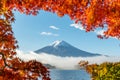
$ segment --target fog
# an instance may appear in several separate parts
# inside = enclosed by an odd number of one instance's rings
[[[25,53],[22,51],[17,50],[17,55],[16,56],[25,61],[33,60],[37,60],[37,61],[42,63],[45,64],[49,64],[56,67],[56,68],[63,69],[78,69],[79,67],[78,63],[80,62],[78,61],[84,60],[89,62],[89,64],[94,64],[95,63],[99,64],[105,62],[119,62],[120,61],[120,57],[116,56],[108,56],[110,57],[106,56],[102,56],[90,57],[63,57],[52,55],[45,53],[38,54],[31,51],[32,52]]]

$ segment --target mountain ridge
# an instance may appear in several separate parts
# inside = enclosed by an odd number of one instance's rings
[[[100,56],[100,54],[97,54],[84,51],[77,48],[73,46],[65,41],[61,40],[63,41],[56,40],[58,41],[55,41],[51,44],[42,48],[35,51],[33,52],[40,53],[45,53],[54,55],[64,57],[68,56],[68,57],[72,56],[70,57],[87,57],[96,56]]]

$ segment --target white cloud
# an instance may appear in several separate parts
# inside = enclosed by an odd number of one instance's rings
[[[95,63],[99,64],[105,62],[119,62],[120,61],[120,57],[118,56],[115,57],[113,56],[108,57],[104,56],[89,57],[64,57],[56,56],[44,53],[38,54],[33,52],[25,53],[21,51],[18,51],[17,49],[17,57],[18,57],[25,61],[32,60],[36,60],[43,63],[53,65],[51,66],[56,66],[57,68],[64,69],[78,69],[79,67],[78,63],[80,62],[78,61],[84,60],[89,62],[89,64],[94,64]]]
[[[95,30],[97,31],[93,31],[98,35],[104,36],[104,31],[106,30]],[[117,37],[110,37],[108,38],[118,39],[119,40]]]
[[[81,30],[85,30],[82,26],[81,24],[70,24],[71,27],[74,27]],[[94,32],[98,35],[104,35],[104,31],[106,30],[95,30]]]
[[[42,32],[39,34],[47,36],[58,36],[60,35],[49,32]]]
[[[102,35],[103,37],[104,33],[105,30],[99,30],[97,31],[93,31],[98,35]]]
[[[75,24],[70,24],[70,26],[76,28],[76,29],[85,30],[82,26],[81,24],[77,24],[73,23]],[[104,30],[95,30],[94,33],[98,35],[104,36],[104,31],[107,31],[103,29]],[[108,37],[111,38],[116,39],[120,40],[120,39],[119,39],[116,37]]]
[[[53,33],[49,32],[42,32],[39,34],[44,35],[51,35]]]
[[[81,24],[70,24],[71,27],[74,27],[81,30],[85,30],[82,26]]]
[[[58,30],[60,29],[55,26],[50,26],[49,28],[56,30]]]

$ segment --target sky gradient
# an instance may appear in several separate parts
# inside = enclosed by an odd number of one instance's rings
[[[26,51],[24,52],[30,51],[34,51],[43,47],[46,46],[54,41],[59,40],[63,40],[80,49],[88,52],[97,53],[105,55],[109,55],[120,56],[120,48],[119,43],[120,45],[120,40],[114,39],[116,38],[104,39],[102,40],[96,37],[97,34],[102,32],[103,31],[97,32],[98,31],[86,33],[81,27],[73,23],[75,22],[71,20],[70,19],[68,16],[61,17],[63,18],[56,16],[58,15],[51,13],[42,11],[41,10],[37,16],[36,16],[21,14],[19,12],[15,12],[15,18],[16,20],[14,24],[13,22],[13,28],[14,34],[17,40],[18,40],[19,50]]]

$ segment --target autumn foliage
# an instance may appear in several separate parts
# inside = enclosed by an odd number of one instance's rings
[[[92,80],[120,80],[120,62],[113,63],[107,62],[101,64],[100,65],[96,64],[88,65],[86,66],[86,70],[89,74],[90,73]]]
[[[14,57],[16,53],[16,48],[18,48],[17,42],[14,36],[12,29],[12,24],[15,20],[14,16],[13,11],[18,11],[24,14],[28,15],[32,14],[33,15],[37,15],[38,11],[41,10],[48,11],[56,14],[61,17],[65,15],[67,15],[73,20],[77,23],[81,23],[86,31],[93,31],[97,28],[102,28],[107,30],[105,31],[104,32],[104,36],[97,36],[101,38],[106,37],[113,37],[120,38],[120,0],[0,0],[0,53],[1,57],[0,62],[0,80],[8,80],[8,78],[12,80],[25,79],[33,79],[33,80],[37,79],[37,77],[41,75],[42,79],[45,80],[49,80],[48,76],[48,72],[46,68],[40,63],[36,61],[33,61],[25,62],[19,59]]]
[[[82,67],[90,74],[91,80],[120,80],[120,62],[113,62],[115,63],[111,62],[105,62],[101,64],[89,64],[88,61],[80,61],[79,63],[80,67]]]
[[[14,58],[11,60],[7,60],[7,62],[4,58],[6,56],[3,56],[3,59],[1,59],[0,63],[1,61],[0,70],[0,80],[37,80],[39,76],[40,78],[41,76],[42,80],[50,80],[49,76],[49,72],[48,71],[41,63],[34,60],[33,60],[26,62],[23,61],[18,58]]]
[[[18,48],[17,42],[15,38],[14,37],[14,36],[11,25],[12,25],[12,24],[15,20],[13,12],[12,13],[13,9],[12,6],[14,6],[14,8],[18,6],[20,7],[18,3],[16,3],[20,1],[19,0],[14,1],[10,0],[0,0],[0,80],[37,80],[39,76],[40,78],[41,76],[42,80],[50,80],[49,76],[49,72],[47,68],[42,65],[41,63],[34,60],[33,60],[26,62],[23,61],[16,57],[15,56],[16,52],[16,48]]]
[[[73,20],[77,23],[81,23],[86,30],[87,31],[92,31],[97,28],[104,28],[107,30],[104,33],[104,37],[113,37],[120,38],[120,0],[16,0],[1,0],[5,5],[5,10],[9,11],[13,10],[17,10],[22,13],[25,14],[29,15],[30,14],[36,15],[37,14],[39,10],[43,10],[55,13],[59,16],[61,17],[65,15],[67,15]]]

